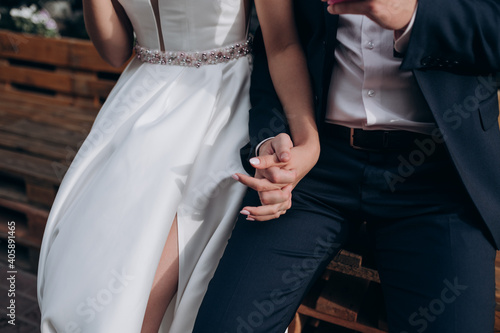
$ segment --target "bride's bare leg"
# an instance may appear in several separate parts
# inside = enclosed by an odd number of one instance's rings
[[[141,333],[157,333],[166,310],[169,304],[176,292],[178,284],[179,266],[177,217],[175,217],[164,247],[156,272],[154,279],[147,306],[143,323]]]

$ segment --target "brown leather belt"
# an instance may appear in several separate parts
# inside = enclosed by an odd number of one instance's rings
[[[352,148],[361,150],[381,152],[382,151],[392,151],[414,149],[416,140],[423,140],[432,136],[428,135],[409,131],[395,130],[367,130],[351,128],[333,124],[325,123],[324,134],[346,140]]]

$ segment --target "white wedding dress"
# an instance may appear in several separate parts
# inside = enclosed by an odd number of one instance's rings
[[[233,227],[245,187],[231,178],[234,172],[243,172],[238,151],[248,141],[247,126],[248,119],[250,60],[242,50],[246,39],[245,6],[243,0],[159,0],[160,32],[157,27],[151,0],[120,0],[134,27],[142,59],[135,58],[124,71],[97,117],[90,133],[77,154],[62,183],[48,219],[41,249],[38,274],[38,297],[42,315],[41,329],[43,333],[139,333],[141,327],[155,272],[172,222],[177,214],[180,267],[178,291],[164,317],[160,332],[183,333],[191,332],[198,309]],[[145,49],[160,49],[160,35],[168,52],[163,59]],[[163,61],[171,64],[156,64]]]

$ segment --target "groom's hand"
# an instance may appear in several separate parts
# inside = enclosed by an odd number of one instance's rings
[[[417,0],[352,0],[333,4],[328,6],[329,13],[334,14],[358,14],[366,16],[381,26],[386,29],[397,31],[404,30],[409,25],[417,5]],[[327,0],[322,0],[323,2],[327,2]]]
[[[291,192],[301,179],[311,170],[318,160],[320,151],[319,142],[315,141],[302,145],[294,146],[290,138],[287,134],[282,134],[270,140],[263,145],[260,150],[257,158],[251,160],[253,166],[257,169],[255,177],[252,177],[240,174],[236,175],[240,182],[258,191],[262,206],[256,207],[245,207],[240,213],[247,215],[249,220],[264,221],[274,219],[284,214],[291,206]]]
[[[290,161],[293,144],[290,138],[287,134],[281,134],[263,143],[258,152],[259,156],[251,159],[250,162],[256,169],[256,175],[252,177],[242,174],[236,174],[236,178],[242,183],[258,192],[262,205],[258,207],[244,207],[241,213],[248,216],[247,220],[253,220],[264,221],[276,218],[284,214],[291,205],[291,192],[297,180],[297,175],[296,171],[287,169],[286,166]]]

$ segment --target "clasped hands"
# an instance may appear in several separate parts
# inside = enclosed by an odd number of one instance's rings
[[[279,135],[263,143],[259,150],[259,156],[251,159],[250,162],[256,170],[254,177],[238,173],[233,177],[242,183],[258,192],[262,206],[252,207],[248,206],[244,207],[240,213],[247,216],[247,220],[254,221],[265,221],[277,218],[285,213],[291,206],[292,191],[300,180],[309,172],[316,163],[319,157],[320,148],[319,143],[299,145],[294,146],[290,137],[286,134],[279,134]]]

